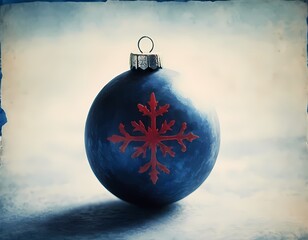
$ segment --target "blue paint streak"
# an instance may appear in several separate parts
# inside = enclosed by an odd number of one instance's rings
[[[0,5],[17,3],[34,2],[107,2],[107,0],[38,0],[40,1],[34,0],[0,0]],[[148,1],[165,2],[187,2],[192,1],[207,2],[226,1],[230,1],[228,0],[150,0]],[[122,1],[137,1],[135,0],[119,0]],[[141,0],[139,1],[143,1],[145,0]]]
[[[0,44],[0,136],[2,136],[2,126],[7,122],[7,118],[5,113],[4,111],[1,107],[1,88],[2,76],[2,72],[1,57],[1,42]]]

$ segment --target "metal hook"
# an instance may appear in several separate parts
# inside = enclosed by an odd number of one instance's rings
[[[154,48],[154,42],[150,37],[146,36],[142,36],[138,41],[138,44],[137,45],[140,52],[143,53],[143,52],[140,47],[140,43],[142,39],[146,38],[150,40],[152,44],[152,46],[149,52],[150,54]]]

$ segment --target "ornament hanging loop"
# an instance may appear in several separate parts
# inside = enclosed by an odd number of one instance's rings
[[[162,68],[161,67],[160,57],[156,54],[151,53],[154,48],[154,41],[149,37],[145,35],[138,40],[138,41],[137,45],[140,52],[141,53],[131,53],[130,56],[130,69],[139,69],[144,70],[148,69],[155,70]],[[143,39],[147,39],[150,40],[152,45],[151,48],[148,53],[144,53],[141,49],[141,48],[140,44]]]
[[[149,51],[150,54],[153,50],[154,48],[154,41],[149,37],[145,35],[146,36],[142,36],[138,41],[138,44],[137,45],[140,52],[143,53],[143,51],[141,49],[140,44],[141,40],[145,39],[146,38],[150,40],[152,45],[150,50]]]

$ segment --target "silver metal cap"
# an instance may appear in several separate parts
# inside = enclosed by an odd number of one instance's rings
[[[159,56],[156,54],[137,54],[131,53],[130,56],[130,69],[137,69],[139,68],[143,70],[150,68],[154,70],[160,68],[161,68],[161,64]]]
[[[141,53],[131,53],[130,56],[130,69],[140,69],[144,70],[149,69],[155,70],[156,69],[161,68],[161,63],[159,55],[151,53],[154,48],[154,44],[153,40],[149,37],[148,36],[144,36],[140,38],[137,45],[140,52]],[[140,43],[142,39],[144,39],[146,38],[150,40],[152,45],[150,50],[149,53],[143,53],[143,52],[140,47]]]

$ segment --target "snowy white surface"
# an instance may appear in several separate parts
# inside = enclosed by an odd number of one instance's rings
[[[308,239],[308,152],[306,144],[306,22],[307,5],[299,1],[251,1],[243,2],[231,1],[225,2],[156,3],[152,2],[64,3],[28,3],[1,7],[2,19],[1,30],[3,77],[2,93],[3,106],[7,113],[9,122],[3,129],[3,150],[0,171],[0,239],[256,239]],[[103,188],[93,174],[86,159],[83,140],[84,125],[88,110],[98,91],[115,76],[128,69],[128,58],[130,51],[137,51],[136,42],[144,34],[151,36],[156,44],[156,51],[161,53],[164,66],[181,72],[183,77],[177,87],[201,109],[206,110],[208,101],[215,106],[220,119],[222,140],[220,153],[212,173],[202,186],[187,198],[163,210],[144,210],[121,202]]]

